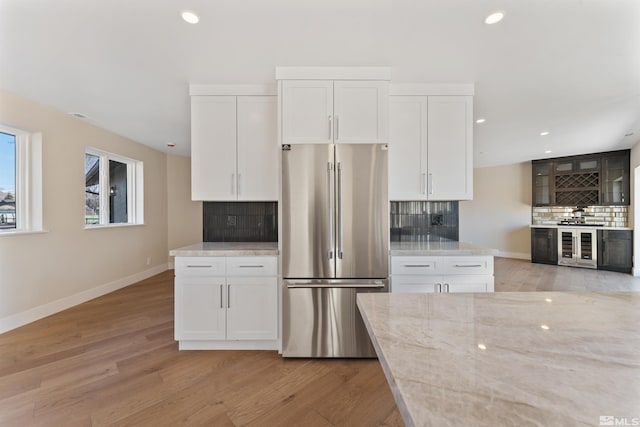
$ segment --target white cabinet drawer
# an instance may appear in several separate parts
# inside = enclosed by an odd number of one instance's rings
[[[246,277],[261,276],[277,276],[277,257],[267,256],[263,257],[227,257],[227,276],[242,276]]]
[[[439,263],[439,259],[433,257],[411,256],[393,256],[391,259],[391,275],[411,275],[430,274],[434,274]]]
[[[391,276],[391,293],[429,293],[440,292],[442,281],[442,276]]]
[[[468,257],[443,257],[439,267],[438,272],[442,274],[463,275],[493,275],[493,256],[470,256]]]
[[[185,277],[200,277],[223,276],[226,274],[225,261],[225,257],[175,257],[175,272],[176,276]]]

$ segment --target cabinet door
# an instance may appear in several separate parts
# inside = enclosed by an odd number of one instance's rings
[[[553,228],[539,228],[531,228],[531,261],[534,263],[540,263],[556,265],[558,262],[558,258],[557,229]]]
[[[427,199],[427,98],[416,96],[391,96],[389,103],[389,200],[414,200]]]
[[[276,277],[227,277],[227,340],[277,340],[277,315],[278,311],[277,282]]]
[[[191,96],[191,134],[192,200],[236,200],[236,96]]]
[[[598,254],[597,265],[598,269],[628,273],[632,272],[632,257],[633,253],[632,230],[598,230]]]
[[[391,293],[432,293],[441,291],[443,280],[443,276],[433,275],[426,275],[422,276],[391,276]]]
[[[552,204],[552,197],[554,190],[553,183],[551,180],[551,173],[553,162],[551,161],[544,161],[540,162],[532,162],[533,206],[548,206]]]
[[[628,152],[627,154],[607,156],[602,159],[601,199],[600,204],[605,205],[630,205],[629,188],[630,162]]]
[[[275,96],[238,96],[237,101],[237,188],[238,200],[249,201],[265,201],[278,199],[279,156],[280,152],[277,142],[277,101]]]
[[[454,293],[460,293],[465,292],[469,293],[478,292],[484,292],[493,291],[494,284],[494,280],[493,276],[482,275],[478,276],[444,276],[443,292]]]
[[[175,340],[225,340],[225,309],[223,303],[225,278],[208,278],[176,277],[175,282]]]
[[[288,80],[282,82],[282,144],[307,144],[311,143],[328,144],[333,142],[333,82],[321,80]]]
[[[433,200],[472,200],[473,191],[472,108],[472,96],[428,96],[428,169],[428,199]]]
[[[388,82],[376,81],[334,81],[334,142],[339,143],[387,143],[388,101]]]

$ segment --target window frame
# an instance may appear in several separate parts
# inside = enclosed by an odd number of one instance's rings
[[[99,213],[99,222],[96,224],[86,224],[86,212],[84,216],[84,229],[92,229],[118,227],[140,225],[144,225],[143,165],[142,161],[137,160],[88,146],[83,153],[85,160],[87,154],[95,156],[99,158],[99,187],[100,191],[99,202],[100,206]],[[109,219],[110,215],[110,205],[109,201],[110,193],[109,160],[126,164],[127,168],[127,222],[111,223]],[[86,210],[86,172],[84,173],[85,187],[85,212]]]
[[[43,232],[42,197],[42,134],[38,132],[33,133],[6,125],[0,123],[0,132],[15,136],[15,189],[16,211],[16,228],[12,229],[0,230],[0,236]]]

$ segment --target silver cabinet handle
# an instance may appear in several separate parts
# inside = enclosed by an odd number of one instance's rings
[[[220,307],[221,309],[224,308],[223,305],[223,286],[224,285],[220,284]]]
[[[445,283],[446,291],[446,293],[449,293],[449,284],[447,283]]]
[[[339,139],[339,116],[335,116],[335,124],[336,128],[335,135],[335,140],[338,141]]]
[[[433,181],[433,174],[431,173],[428,174],[429,178],[428,180],[429,184],[429,194],[433,194],[433,186],[434,188]]]
[[[227,285],[227,308],[230,308],[230,285]]]
[[[264,268],[264,265],[239,265],[238,268]]]
[[[288,284],[287,288],[293,289],[297,289],[312,288],[310,289],[319,288],[344,289],[359,288],[365,288],[376,289],[383,288],[386,286],[383,284],[377,284],[373,285],[369,284],[351,284],[345,285],[323,284]]]
[[[430,264],[405,264],[402,266],[410,268],[416,268],[420,267],[421,268],[425,268],[432,267],[432,265]]]
[[[332,127],[333,129],[332,117],[330,114],[328,117],[328,122],[329,136],[328,138],[331,142],[332,136]]]
[[[343,232],[342,209],[342,166],[340,161],[337,164],[338,180],[337,193],[337,217],[338,225],[337,223],[338,242],[337,255],[339,259],[343,259]]]
[[[239,172],[237,175],[237,194],[240,195],[241,191],[241,175]]]
[[[420,182],[421,188],[421,193],[425,195],[427,195],[427,175],[426,173],[422,173],[421,176],[421,184]]]
[[[442,292],[442,284],[438,283],[435,284],[435,285],[437,288],[437,292],[440,292],[438,293]]]
[[[482,267],[482,265],[480,264],[469,264],[463,265],[459,264],[455,264],[454,267],[466,268],[473,267]]]
[[[231,194],[234,195],[235,193],[235,175],[233,172],[231,175]]]
[[[333,251],[334,244],[333,237],[333,198],[332,189],[333,163],[329,162],[327,164],[327,172],[328,194],[328,223],[329,227],[328,234],[328,259],[333,259],[334,252]]]
[[[210,265],[187,265],[187,268],[211,268],[214,266]]]

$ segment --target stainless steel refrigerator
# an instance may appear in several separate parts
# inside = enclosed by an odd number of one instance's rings
[[[283,357],[376,357],[356,304],[356,294],[362,292],[388,292],[388,209],[387,146],[379,144],[298,144],[282,146],[282,211],[283,215],[282,244],[283,290]]]

